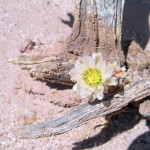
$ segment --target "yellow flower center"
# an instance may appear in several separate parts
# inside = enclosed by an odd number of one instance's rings
[[[86,83],[87,84],[90,86],[94,87],[102,83],[102,74],[100,70],[98,69],[93,69],[89,68],[89,69],[85,71],[83,75],[83,79]]]

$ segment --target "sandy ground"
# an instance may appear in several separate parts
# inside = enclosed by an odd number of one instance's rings
[[[73,13],[74,7],[74,2],[71,0],[52,0],[48,1],[40,0],[0,0],[0,76],[0,150],[68,150],[72,149],[77,150],[81,149],[110,150],[150,150],[150,138],[149,125],[146,125],[146,121],[142,119],[137,112],[132,110],[125,113],[115,116],[113,120],[109,125],[102,128],[98,126],[101,122],[100,118],[91,121],[84,125],[64,134],[53,137],[34,139],[19,139],[17,135],[17,126],[18,128],[20,118],[25,114],[34,112],[36,116],[36,123],[49,119],[55,118],[63,114],[71,108],[66,108],[66,106],[73,107],[81,102],[72,98],[75,96],[72,94],[71,89],[63,89],[57,90],[55,87],[49,86],[42,82],[32,79],[26,71],[22,71],[19,67],[8,63],[8,59],[21,55],[20,51],[28,38],[37,43],[33,50],[26,52],[29,54],[35,54],[46,55],[57,54],[62,51],[63,42],[68,37],[72,30],[72,29],[69,25],[62,22],[60,18],[70,21],[67,13]]]

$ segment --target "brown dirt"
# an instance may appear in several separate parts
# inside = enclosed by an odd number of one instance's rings
[[[55,118],[63,114],[70,109],[64,106],[70,107],[81,102],[73,99],[74,95],[72,94],[71,89],[63,89],[61,86],[57,91],[56,86],[48,85],[45,83],[32,79],[26,71],[22,71],[19,67],[8,63],[7,60],[20,55],[25,43],[29,39],[35,43],[34,49],[25,52],[29,54],[42,54],[46,55],[57,54],[62,51],[63,42],[71,34],[71,26],[60,19],[69,20],[67,13],[73,13],[74,7],[74,2],[71,0],[59,0],[43,1],[45,0],[32,1],[28,0],[24,1],[14,0],[16,1],[1,0],[0,5],[0,70],[0,116],[0,149],[3,150],[50,150],[91,149],[100,150],[98,149],[109,150],[131,150],[142,147],[141,150],[145,150],[146,148],[150,148],[149,130],[145,123],[145,120],[142,120],[137,112],[132,112],[133,108],[129,112],[123,113],[114,117],[112,123],[102,129],[102,128],[97,125],[102,124],[103,120],[99,118],[92,120],[86,124],[65,134],[52,137],[37,139],[31,139],[25,140],[17,138],[19,122],[20,118],[24,115],[31,114],[30,112],[35,112],[36,118],[36,123],[49,119]],[[135,139],[141,135],[138,139],[138,145]]]

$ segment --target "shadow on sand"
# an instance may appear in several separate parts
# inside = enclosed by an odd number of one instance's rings
[[[149,26],[150,8],[150,1],[148,0],[125,0],[124,8],[123,12],[122,25],[122,30],[121,43],[124,54],[127,59],[128,49],[128,48],[131,42],[134,40],[139,44],[142,49],[144,49],[146,46],[148,42],[150,37],[150,33],[149,29],[150,25]]]
[[[129,105],[127,111],[117,115],[113,116],[111,123],[107,125],[107,126],[102,129],[100,133],[94,136],[79,142],[74,143],[74,147],[73,150],[89,149],[95,147],[95,146],[99,146],[109,141],[113,137],[114,137],[118,134],[128,130],[132,128],[141,120],[141,116],[139,115],[138,110],[134,108],[135,107]]]

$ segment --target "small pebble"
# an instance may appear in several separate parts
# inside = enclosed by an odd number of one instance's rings
[[[36,112],[35,111],[31,111],[29,112],[21,117],[20,116],[19,123],[19,124],[24,125],[28,125],[32,124],[37,120],[36,116]]]
[[[13,88],[17,90],[22,88],[22,82],[18,80],[17,80],[13,82]]]

